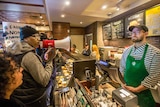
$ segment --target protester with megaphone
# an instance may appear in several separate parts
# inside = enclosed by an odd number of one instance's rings
[[[7,51],[17,56],[21,61],[21,65],[23,68],[24,69],[23,74],[24,75],[23,79],[23,83],[20,87],[16,89],[12,95],[12,98],[18,101],[19,100],[23,102],[27,107],[47,107],[46,99],[47,95],[46,90],[52,74],[53,70],[53,66],[52,61],[55,55],[52,55],[53,57],[50,58],[49,55],[54,48],[52,49],[53,48],[48,49],[46,53],[45,54],[46,62],[45,67],[43,66],[41,57],[35,53],[35,49],[39,46],[39,42],[40,38],[39,33],[33,28],[29,26],[25,26],[20,29],[20,36],[21,42],[19,43],[17,42],[13,44],[14,45],[8,47]]]

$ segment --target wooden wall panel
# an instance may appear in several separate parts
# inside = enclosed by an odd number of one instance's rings
[[[70,35],[70,23],[60,22],[52,22],[52,27],[53,31],[52,29],[53,34],[53,38],[55,39],[59,39],[57,40],[62,39],[63,39],[68,36]]]
[[[70,33],[72,35],[84,35],[85,33],[85,29],[82,27],[71,27],[70,30],[71,30]]]

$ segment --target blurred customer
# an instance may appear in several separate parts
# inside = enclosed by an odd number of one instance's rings
[[[91,57],[96,58],[96,60],[100,60],[100,57],[99,50],[96,44],[93,44],[92,46],[92,50]]]
[[[85,46],[85,47],[82,52],[82,54],[86,56],[90,56],[91,52],[88,44],[86,45]]]
[[[0,106],[3,107],[25,107],[23,103],[14,101],[14,100],[10,98],[10,97],[14,90],[22,84],[23,80],[22,81],[23,73],[22,75],[23,68],[20,67],[15,61],[14,59],[13,61],[13,57],[8,57],[0,56]]]
[[[73,43],[71,50],[72,53],[76,53],[76,54],[81,52],[78,50],[76,45],[74,44]]]
[[[54,64],[56,71],[57,72],[61,72],[62,71],[61,66],[64,66],[66,62],[66,59],[59,50],[58,48],[56,51],[56,57],[54,59]]]
[[[141,107],[155,107],[155,102],[149,89],[156,85],[159,80],[160,82],[160,50],[157,48],[148,43],[147,44],[146,38],[148,34],[148,28],[144,25],[139,25],[135,26],[131,26],[130,25],[129,30],[132,33],[131,38],[134,44],[125,50],[122,56],[120,66],[120,70],[124,76],[124,78],[126,85],[124,85],[124,88],[134,93],[138,96],[138,105]]]
[[[53,39],[53,35],[52,31],[48,31],[50,32],[47,32],[47,38],[49,39]]]
[[[21,65],[24,69],[23,73],[24,77],[23,79],[23,83],[20,87],[16,89],[12,95],[12,98],[22,101],[27,107],[47,107],[46,100],[47,95],[46,92],[47,86],[50,80],[52,73],[53,66],[52,64],[52,60],[53,58],[50,59],[50,55],[49,54],[51,50],[51,49],[46,52],[45,56],[46,60],[49,59],[46,63],[45,67],[43,66],[41,57],[35,53],[35,49],[39,46],[40,35],[39,37],[38,31],[37,31],[33,28],[29,26],[25,26],[20,29],[20,36],[21,42],[19,43],[17,42],[15,43],[11,46],[7,48],[7,51],[17,56],[21,61]]]

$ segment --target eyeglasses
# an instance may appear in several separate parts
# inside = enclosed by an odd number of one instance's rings
[[[144,30],[139,30],[131,32],[131,35],[136,34],[134,35],[138,35],[142,32],[143,33],[145,33]]]
[[[140,33],[140,31],[135,31],[130,33],[132,34],[130,35],[139,35]]]

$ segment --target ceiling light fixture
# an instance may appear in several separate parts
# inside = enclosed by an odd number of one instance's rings
[[[65,5],[69,6],[67,5],[70,5],[70,1],[66,1],[65,4]]]
[[[80,23],[81,24],[83,24],[82,20]]]
[[[66,16],[63,14],[60,16],[63,18]]]
[[[100,8],[103,10],[105,10],[107,7],[107,5],[104,5]]]
[[[118,0],[118,2],[122,2],[122,0]]]

